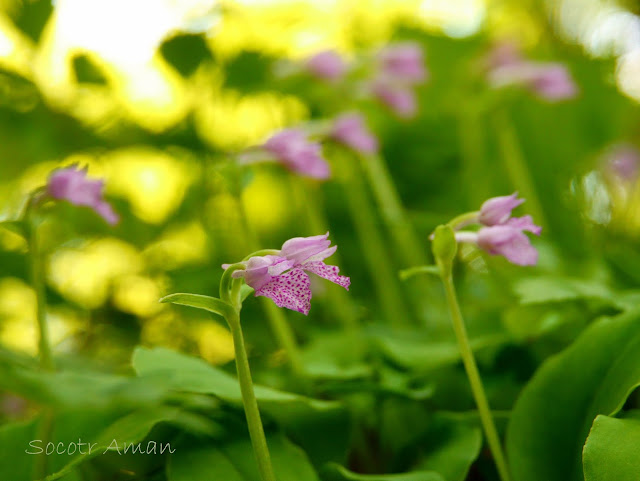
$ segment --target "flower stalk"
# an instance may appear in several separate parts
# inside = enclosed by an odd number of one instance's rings
[[[239,311],[233,308],[225,317],[231,331],[234,344],[237,373],[251,441],[262,481],[276,481],[266,440],[257,402],[254,391],[247,354],[240,322]]]
[[[460,307],[458,302],[452,275],[452,268],[457,249],[456,238],[450,226],[440,226],[435,232],[433,244],[433,251],[445,291],[447,304],[456,338],[465,370],[467,375],[485,435],[493,456],[501,481],[510,481],[510,476],[498,433],[493,419],[484,387],[480,375],[466,329]]]

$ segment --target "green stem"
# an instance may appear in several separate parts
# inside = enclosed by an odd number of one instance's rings
[[[525,159],[519,146],[517,135],[509,118],[506,111],[498,111],[496,115],[496,128],[500,150],[502,155],[506,170],[511,182],[514,186],[527,201],[527,209],[532,215],[536,222],[545,228],[548,227],[540,199],[539,197]]]
[[[294,334],[282,310],[275,305],[271,299],[262,298],[261,302],[272,332],[278,344],[286,353],[292,371],[297,378],[301,379],[305,377],[305,372],[299,348]],[[247,242],[249,251],[256,251],[260,248],[257,236],[247,219],[246,212],[241,198],[237,198],[243,233]]]
[[[41,367],[45,370],[50,371],[54,370],[54,366],[48,326],[46,316],[46,300],[44,278],[42,267],[42,259],[39,249],[37,233],[37,227],[32,221],[29,225],[28,246],[29,250],[31,277],[32,284],[36,297],[36,314],[39,332],[39,354]]]
[[[377,154],[363,155],[361,163],[377,201],[382,217],[385,222],[405,265],[409,266],[417,264],[424,264],[426,260],[423,247],[419,241],[406,217],[403,206],[390,174],[381,156]]]
[[[462,169],[464,182],[461,182],[468,196],[468,205],[472,207],[478,205],[490,196],[489,182],[478,182],[479,179],[486,178],[485,147],[483,136],[483,126],[478,112],[478,108],[473,105],[466,108],[461,108],[458,123],[459,126],[458,131],[462,159],[464,163]]]
[[[30,209],[33,203],[32,197],[27,208],[27,232],[32,286],[35,292],[36,300],[36,315],[39,333],[38,349],[41,369],[45,371],[55,371],[46,313],[46,295],[42,259],[39,247],[39,241],[37,233],[37,224]],[[39,437],[46,445],[51,438],[54,424],[54,411],[46,406],[43,410],[43,416],[39,430]],[[48,460],[46,454],[42,453],[34,463],[34,471],[35,479],[43,479],[47,476]]]
[[[464,366],[468,377],[484,431],[502,481],[509,481],[510,477],[506,461],[501,444],[477,366],[466,330],[456,294],[451,272],[440,272],[445,291],[449,310]]]
[[[406,325],[408,318],[403,301],[402,293],[398,286],[397,275],[390,261],[390,249],[386,246],[383,238],[376,226],[376,217],[364,185],[361,180],[358,170],[353,167],[349,168],[352,159],[343,158],[344,168],[348,170],[347,182],[343,183],[343,189],[345,193],[348,208],[373,281],[377,296],[380,301],[383,315],[390,321]]]
[[[232,333],[235,351],[236,365],[240,388],[251,441],[262,481],[276,481],[265,436],[256,398],[254,392],[250,369],[247,355],[238,311],[234,310],[226,319]]]

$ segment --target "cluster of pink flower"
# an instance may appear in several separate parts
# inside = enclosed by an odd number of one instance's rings
[[[258,151],[264,154],[259,156],[251,155],[246,156],[240,155],[240,161],[245,164],[249,163],[270,161],[277,162],[289,170],[302,176],[320,180],[327,180],[331,175],[329,164],[322,154],[322,148],[320,143],[310,139],[308,134],[301,128],[288,128],[275,133],[260,146],[253,148],[253,152]],[[361,153],[375,153],[378,148],[378,140],[367,128],[363,116],[355,112],[348,112],[335,118],[325,134],[326,138],[337,142]]]
[[[338,274],[339,268],[325,264],[324,260],[335,252],[336,246],[331,247],[328,234],[304,238],[296,238],[286,241],[276,255],[253,257],[243,263],[245,268],[232,272],[234,278],[244,278],[246,283],[255,289],[255,295],[270,297],[277,305],[308,314],[310,306],[311,294],[308,273],[313,273],[347,289],[351,283],[349,278]],[[493,255],[502,255],[512,263],[520,265],[534,265],[539,255],[524,232],[540,235],[541,228],[533,223],[531,216],[511,217],[512,210],[525,201],[514,195],[488,199],[475,216],[454,227],[456,240],[463,243],[472,243]],[[416,109],[416,101],[411,87],[427,79],[421,48],[414,44],[398,44],[382,49],[375,57],[375,73],[367,85],[368,90],[402,117],[412,115]],[[489,60],[489,81],[495,87],[512,84],[524,84],[548,100],[557,100],[575,95],[577,90],[565,68],[558,64],[541,64],[523,60],[517,51],[507,46],[495,50]],[[288,128],[275,133],[262,144],[251,151],[258,156],[248,155],[243,162],[264,161],[276,161],[297,174],[317,179],[329,179],[331,169],[322,154],[321,144],[311,138],[303,128]],[[111,224],[118,223],[118,216],[103,198],[104,181],[87,179],[86,170],[73,166],[54,171],[49,178],[45,194],[49,199],[65,200],[75,205],[89,207]],[[375,153],[379,147],[377,138],[367,129],[363,116],[355,111],[336,116],[321,136],[361,153]],[[342,78],[349,71],[349,65],[334,51],[324,51],[306,60],[306,69],[316,77],[332,81]],[[481,224],[478,231],[460,230],[472,223]],[[627,171],[626,159],[619,169]]]
[[[510,86],[520,86],[526,88],[547,101],[553,102],[573,98],[578,94],[578,89],[565,65],[557,62],[538,62],[525,59],[513,43],[505,43],[497,46],[489,55],[487,59],[487,66],[488,70],[487,81],[494,88],[500,88]]]
[[[380,50],[375,56],[373,63],[373,74],[364,82],[362,90],[368,95],[378,99],[400,117],[407,118],[414,116],[417,111],[417,101],[412,87],[427,80],[428,74],[424,64],[424,57],[421,47],[415,43],[408,42],[390,45]],[[350,71],[350,65],[336,52],[332,50],[327,50],[318,53],[306,60],[304,64],[307,71],[315,77],[333,82],[343,78]]]

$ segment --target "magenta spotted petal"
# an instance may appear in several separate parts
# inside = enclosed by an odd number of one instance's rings
[[[116,224],[120,217],[114,212],[112,208],[103,198],[104,180],[91,180],[86,177],[87,170],[78,168],[78,166],[74,165],[67,168],[54,170],[50,175],[47,184],[47,191],[50,197],[60,200],[65,200],[75,205],[89,207],[111,224]]]
[[[270,282],[255,291],[255,296],[263,296],[271,298],[277,306],[286,308],[300,312],[306,315],[309,313],[311,297],[310,281],[308,276],[301,268],[295,268],[279,276],[274,277]]]
[[[336,252],[337,246],[330,246],[329,233],[323,235],[292,238],[285,242],[277,255],[257,256],[252,257],[247,261],[241,262],[246,268],[233,271],[232,277],[245,279],[246,284],[255,289],[255,295],[269,297],[280,307],[288,308],[305,314],[309,312],[312,294],[310,288],[310,280],[307,273],[315,274],[347,289],[351,286],[349,277],[339,275],[339,267],[327,265],[322,261]],[[223,268],[228,268],[230,264],[223,264]]]
[[[339,270],[338,266],[328,265],[321,261],[314,261],[312,262],[308,262],[304,264],[303,269],[307,272],[313,273],[338,285],[348,290],[351,282],[349,277],[339,275]]]

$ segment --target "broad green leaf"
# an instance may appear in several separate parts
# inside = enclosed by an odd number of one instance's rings
[[[631,391],[640,384],[640,316],[637,310],[612,318],[604,318],[589,326],[569,348],[546,361],[523,391],[514,408],[507,433],[507,453],[514,477],[520,481],[582,481],[581,451],[592,423],[598,414],[613,415],[620,409]]]
[[[92,372],[78,372],[66,371],[50,373],[44,372],[36,368],[24,367],[2,362],[0,366],[0,388],[39,402],[63,408],[68,408],[74,406],[81,407],[108,408],[114,406],[127,407],[133,407],[151,403],[156,403],[167,395],[167,389],[160,378],[154,379],[149,378],[143,379]]]
[[[376,342],[383,355],[396,364],[404,368],[420,371],[427,371],[457,363],[460,359],[459,348],[455,340],[447,340],[437,341],[405,336],[381,335],[376,335]],[[507,342],[509,338],[505,333],[496,333],[472,339],[471,343],[473,350],[481,350],[487,348],[497,347]]]
[[[458,414],[446,414],[442,413],[435,416],[425,438],[425,452],[422,461],[415,467],[419,469],[437,472],[447,481],[464,481],[471,466],[478,456],[482,445],[483,436],[477,419],[472,419],[467,416]]]
[[[241,405],[242,399],[238,380],[234,377],[200,359],[162,348],[147,349],[139,346],[135,351],[132,360],[133,366],[140,377],[150,376],[163,378],[166,386],[175,390],[200,393],[212,394],[227,402],[237,405]],[[295,394],[281,391],[258,385],[254,385],[255,392],[261,409],[280,421],[288,421],[308,415],[334,412],[342,410],[340,403],[316,400]]]
[[[33,440],[38,438],[37,433],[37,420],[33,420],[28,422],[14,423],[6,424],[0,427],[0,479],[15,481],[31,481],[33,478],[33,472],[36,456],[27,454],[26,451],[29,447],[29,443]]]
[[[219,480],[224,481],[261,481],[251,444],[248,438],[231,442],[190,446],[179,446],[171,457],[168,465],[167,474],[168,481]],[[278,481],[320,481],[316,473],[304,452],[298,447],[289,442],[282,434],[266,437],[275,474]]]
[[[586,481],[637,481],[640,474],[640,416],[637,411],[634,417],[621,419],[600,415],[596,417],[583,450],[583,468]]]
[[[166,296],[160,299],[160,302],[176,304],[202,309],[219,315],[225,318],[227,318],[230,311],[234,308],[218,298],[203,295],[184,293],[174,293]],[[245,290],[246,295],[248,295]]]
[[[520,300],[520,304],[535,304],[561,302],[583,299],[594,299],[606,302],[616,307],[625,308],[626,304],[622,302],[620,294],[617,294],[608,287],[600,282],[588,280],[565,278],[554,276],[542,276],[521,279],[516,282],[514,289]]]
[[[330,464],[326,470],[326,476],[322,477],[328,481],[447,481],[438,473],[431,471],[417,471],[399,474],[367,474],[367,475],[355,473],[337,464]]]
[[[173,421],[179,418],[181,412],[178,408],[156,407],[134,412],[119,419],[109,426],[94,440],[89,440],[92,445],[92,449],[84,454],[76,456],[61,469],[47,477],[45,481],[53,481],[60,478],[66,474],[76,465],[91,458],[105,453],[109,451],[115,451],[120,454],[134,449],[135,445],[143,440],[154,426],[160,422],[167,421]],[[148,444],[141,443],[140,448],[146,452],[147,448],[151,449]],[[157,452],[163,447],[168,450],[165,443],[154,448]]]

